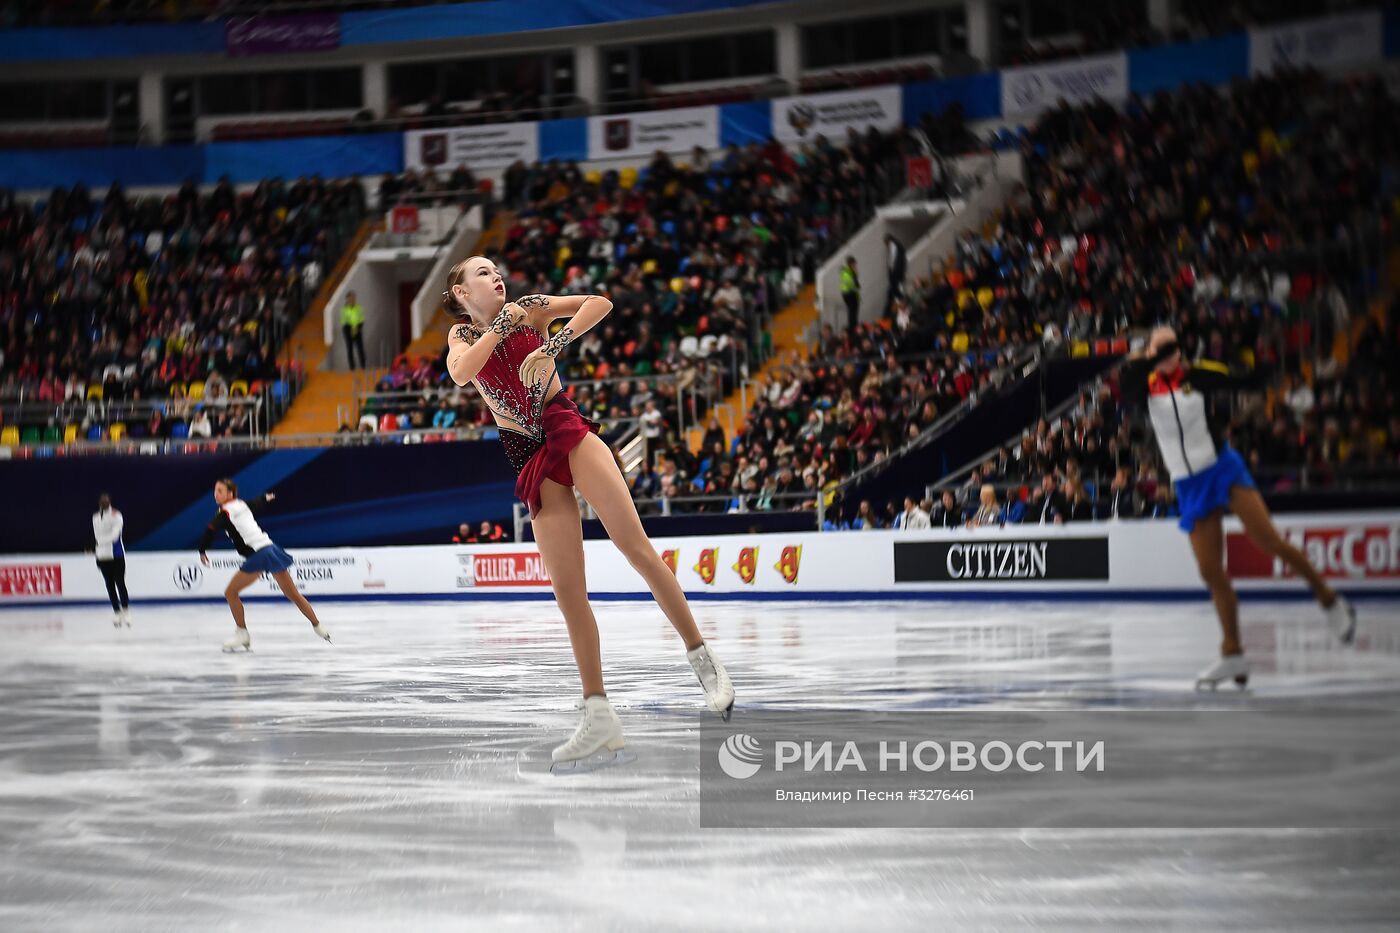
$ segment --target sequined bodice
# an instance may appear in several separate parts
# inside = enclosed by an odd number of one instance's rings
[[[519,326],[498,343],[491,355],[474,378],[478,388],[497,412],[515,423],[537,440],[543,439],[541,415],[553,377],[542,384],[527,387],[520,379],[518,370],[528,355],[543,345],[545,339],[533,326]]]

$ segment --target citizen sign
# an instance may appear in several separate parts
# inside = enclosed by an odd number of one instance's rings
[[[895,583],[1042,580],[1107,580],[1109,576],[1108,541],[1106,537],[1094,538],[1053,538],[1034,540],[986,539],[895,543]]]

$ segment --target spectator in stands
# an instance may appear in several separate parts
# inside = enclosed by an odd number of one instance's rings
[[[882,527],[878,516],[869,500],[862,500],[850,527],[855,530],[873,530]],[[815,480],[814,474],[808,474],[811,478]]]
[[[210,421],[207,409],[200,405],[195,411],[189,426],[188,433],[189,438],[210,438],[213,434],[213,426]]]
[[[340,323],[346,344],[347,360],[347,369],[363,368],[367,366],[363,338],[363,330],[365,319],[363,308],[358,302],[356,292],[350,289],[346,294],[340,315]],[[357,352],[359,363],[355,363]]]
[[[1144,505],[1140,496],[1134,487],[1131,468],[1125,465],[1116,469],[1105,503],[1106,517],[1112,519],[1134,519],[1142,516]]]
[[[469,524],[464,522],[459,525],[456,533],[451,538],[452,543],[462,544],[469,543],[475,543],[476,538],[470,528]]]
[[[1089,496],[1082,482],[1077,479],[1067,484],[1068,510],[1064,521],[1071,522],[1092,521],[1097,518],[1096,508]]]
[[[481,543],[497,543],[506,540],[506,534],[503,528],[500,524],[495,524],[488,520],[483,520],[480,525],[476,533],[476,540]]]
[[[1061,524],[1068,519],[1069,510],[1068,503],[1063,495],[1058,489],[1057,479],[1054,473],[1048,473],[1043,476],[1041,484],[1035,491],[1028,512],[1038,524]]]
[[[980,487],[979,502],[979,507],[967,521],[967,528],[974,528],[1000,525],[1002,521],[1002,509],[997,497],[996,488],[990,483],[985,483]]]
[[[434,414],[431,423],[433,428],[442,429],[450,429],[456,425],[457,414],[446,397],[442,397],[438,409]]]
[[[884,240],[886,248],[886,266],[888,286],[885,314],[887,318],[893,319],[895,302],[904,297],[904,281],[907,274],[907,252],[902,243],[891,233],[886,233]]]
[[[1019,489],[1007,489],[1004,506],[1002,507],[1000,520],[1003,525],[1012,524],[1019,524],[1023,522],[1026,514],[1026,507],[1021,497]]]
[[[931,527],[938,528],[954,528],[961,527],[964,523],[963,513],[952,490],[948,489],[942,493],[941,502],[934,510],[931,515]]]
[[[928,512],[923,510],[918,502],[912,497],[906,497],[904,501],[904,509],[896,518],[893,528],[910,531],[928,529],[930,525],[930,517]]]

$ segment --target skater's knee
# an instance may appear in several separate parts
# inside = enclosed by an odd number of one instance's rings
[[[629,563],[634,569],[641,570],[653,562],[659,559],[644,535],[630,536],[623,540],[615,542]]]

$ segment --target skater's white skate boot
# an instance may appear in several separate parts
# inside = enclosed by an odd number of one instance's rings
[[[123,624],[123,613],[119,610],[114,610],[112,621],[114,628],[120,629]]]
[[[1344,596],[1338,593],[1332,606],[1325,608],[1328,625],[1343,645],[1350,645],[1354,640],[1357,624],[1357,615],[1355,609]]]
[[[1201,691],[1207,689],[1215,691],[1221,682],[1232,679],[1243,690],[1247,685],[1250,669],[1249,664],[1243,654],[1222,657],[1199,674],[1196,680],[1196,690]]]
[[[319,624],[312,627],[314,633],[329,643],[331,642],[331,637],[327,628],[323,624]]]
[[[125,625],[125,627],[130,628],[131,626],[131,615],[129,607],[123,607],[120,613],[121,620],[121,624]]]
[[[705,693],[708,706],[713,711],[719,713],[723,720],[729,721],[734,703],[734,693],[731,681],[724,667],[706,643],[695,649],[687,652],[687,658]]]
[[[232,652],[241,648],[245,650],[251,650],[250,645],[250,637],[246,628],[240,628],[236,627],[235,632],[233,637],[223,643],[223,650],[226,652]]]
[[[606,696],[592,696],[583,701],[581,719],[572,736],[568,741],[552,750],[551,759],[554,766],[566,766],[590,757],[604,750],[615,752],[623,748],[625,744],[619,719]]]

